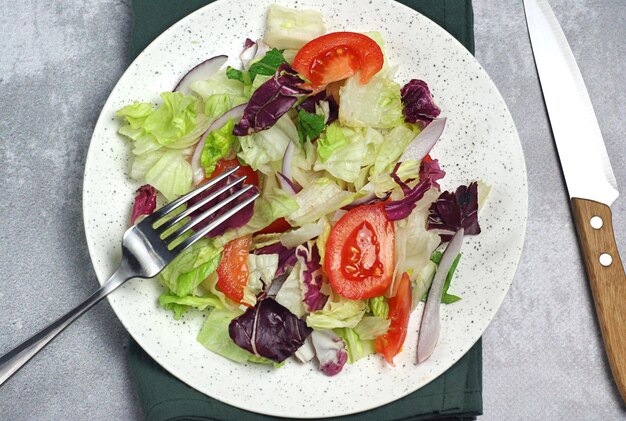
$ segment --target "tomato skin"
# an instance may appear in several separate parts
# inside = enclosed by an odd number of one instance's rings
[[[361,71],[360,83],[366,83],[383,67],[384,59],[382,51],[376,42],[368,36],[352,32],[336,32],[320,36],[304,45],[295,56],[292,67],[310,81],[316,91],[319,87],[335,81],[341,80],[353,75],[358,71]]]
[[[251,184],[258,187],[259,183],[258,174],[251,167],[244,165],[240,164],[236,158],[228,160],[223,159],[217,162],[216,167],[212,174],[208,179],[212,179],[222,174],[226,171],[237,166],[241,166],[237,171],[233,174],[238,177],[245,176],[247,177],[244,184]]]
[[[251,244],[251,236],[245,236],[233,240],[227,243],[224,247],[222,258],[217,269],[218,280],[217,283],[217,288],[225,294],[229,298],[241,304],[244,297],[244,290],[247,284],[249,272],[248,265],[248,257]]]
[[[283,233],[291,229],[293,227],[283,218],[279,218],[271,223],[270,225],[256,232],[255,235],[260,234]]]
[[[410,279],[407,273],[403,273],[396,296],[389,299],[389,318],[391,321],[388,331],[382,336],[375,339],[375,348],[376,352],[383,355],[385,359],[389,364],[393,365],[393,359],[402,349],[403,344],[406,338],[412,303],[412,295]]]
[[[394,227],[393,222],[388,220],[382,203],[368,205],[363,205],[349,211],[333,226],[326,246],[325,269],[332,287],[336,292],[344,297],[355,300],[376,297],[384,294],[390,284],[392,279],[394,256]]]

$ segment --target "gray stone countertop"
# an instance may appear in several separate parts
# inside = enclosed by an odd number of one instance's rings
[[[132,19],[129,1],[110,0],[46,1],[3,2],[0,18],[0,219],[0,301],[4,320],[0,324],[0,352],[5,352],[87,296],[97,285],[87,250],[81,211],[82,178],[89,140],[101,107],[128,63],[127,55]],[[484,338],[484,420],[607,420],[626,419],[626,407],[621,403],[610,376],[576,239],[564,186],[532,58],[521,0],[474,0],[476,56],[501,91],[515,119],[525,154],[529,180],[529,220],[523,256],[511,289]],[[106,419],[141,419],[141,413],[126,359],[127,334],[106,301],[78,321],[0,389],[0,420]],[[551,0],[586,82],[622,194],[612,207],[617,239],[626,258],[626,47],[626,2],[622,0]]]

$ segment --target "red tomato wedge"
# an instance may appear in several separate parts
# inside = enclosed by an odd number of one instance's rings
[[[375,348],[376,352],[383,355],[385,359],[389,364],[393,365],[393,359],[401,350],[407,334],[407,330],[412,304],[412,294],[410,280],[408,274],[404,273],[401,279],[397,293],[395,296],[389,299],[389,318],[391,321],[388,331],[382,336],[375,339]]]
[[[234,159],[229,160],[221,159],[216,165],[215,169],[209,178],[212,179],[220,175],[226,171],[239,165],[241,167],[233,174],[239,177],[244,176],[248,176],[243,184],[250,184],[254,185],[258,187],[259,182],[258,175],[251,167],[244,165],[240,164],[238,160]]]
[[[305,44],[297,53],[292,64],[293,68],[311,82],[316,89],[329,83],[347,78],[361,71],[361,83],[367,83],[383,67],[384,57],[381,49],[375,41],[366,35],[350,32],[336,32],[321,36]]]
[[[268,226],[256,232],[255,235],[258,234],[281,233],[288,231],[292,228],[290,224],[283,218],[279,218],[273,222]]]
[[[332,228],[326,247],[325,269],[332,287],[338,294],[350,299],[364,299],[383,295],[391,283],[393,270],[394,254],[394,227],[393,222],[388,220],[382,203],[360,206],[347,212]]]
[[[227,243],[224,247],[222,258],[217,269],[218,281],[216,287],[228,297],[236,302],[241,303],[244,297],[244,290],[247,284],[249,272],[248,265],[248,257],[251,244],[251,236],[245,236],[233,240]]]

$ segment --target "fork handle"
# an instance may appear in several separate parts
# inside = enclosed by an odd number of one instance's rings
[[[119,286],[127,280],[121,270],[118,269],[101,287],[83,302],[39,332],[20,344],[0,358],[0,385],[4,384],[8,379],[51,341],[68,326]]]

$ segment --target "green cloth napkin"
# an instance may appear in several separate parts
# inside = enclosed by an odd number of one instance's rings
[[[468,353],[445,373],[421,389],[399,400],[367,412],[343,417],[328,418],[332,420],[353,421],[359,420],[374,421],[467,420],[471,420],[482,413],[482,348],[480,339]],[[153,360],[131,338],[129,346],[129,365],[134,378],[145,419],[151,421],[182,420],[245,421],[270,420],[277,418],[253,413],[236,408],[206,396],[186,385],[168,373]],[[133,0],[134,25],[130,47],[130,55],[133,60],[150,42],[171,25],[190,13],[212,1],[210,0]],[[473,14],[471,0],[403,0],[402,3],[418,11],[444,28],[462,43],[470,52],[474,53],[473,24]]]

